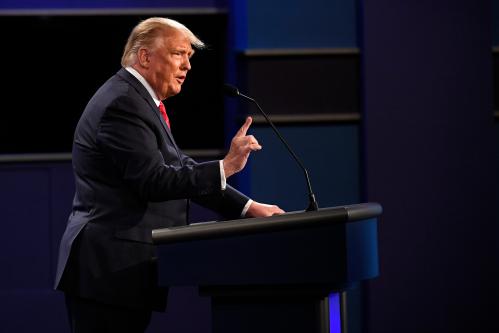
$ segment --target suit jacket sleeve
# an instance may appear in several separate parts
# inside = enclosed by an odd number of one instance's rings
[[[107,107],[99,125],[96,142],[115,167],[126,184],[142,199],[146,201],[161,201],[217,194],[221,193],[219,165],[217,161],[185,165],[178,165],[166,164],[159,148],[160,145],[157,130],[144,114],[151,111],[145,110],[143,105],[138,101],[127,96],[121,96]]]
[[[235,219],[240,217],[245,205],[251,199],[231,186],[227,184],[225,191],[223,191],[209,195],[194,197],[193,201],[207,208],[214,210],[226,218],[231,219]],[[183,165],[195,165],[199,164],[191,158],[184,154],[182,154]]]

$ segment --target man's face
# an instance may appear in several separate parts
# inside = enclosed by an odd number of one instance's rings
[[[149,51],[148,58],[149,60],[146,72],[146,79],[156,93],[159,99],[162,100],[175,95],[181,91],[181,87],[186,77],[187,73],[191,68],[189,59],[194,53],[189,39],[182,33],[178,31],[170,31],[160,37],[157,44],[153,49]]]

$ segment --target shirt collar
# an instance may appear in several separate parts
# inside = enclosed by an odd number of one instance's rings
[[[145,78],[137,71],[133,68],[133,67],[129,66],[124,68],[126,69],[126,70],[139,80],[149,93],[155,103],[155,105],[159,107],[160,103],[160,100],[158,99],[156,94]]]

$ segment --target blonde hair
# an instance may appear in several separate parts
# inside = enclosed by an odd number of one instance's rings
[[[137,53],[141,47],[152,47],[159,36],[167,29],[172,29],[183,32],[186,35],[190,42],[195,48],[200,49],[204,48],[205,44],[186,27],[182,24],[172,19],[157,17],[153,17],[140,22],[132,31],[126,43],[121,61],[121,66],[126,67],[135,64]]]

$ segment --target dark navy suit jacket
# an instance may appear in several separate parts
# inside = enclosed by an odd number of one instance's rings
[[[179,150],[155,103],[143,85],[125,69],[121,69],[100,88],[88,103],[76,128],[72,154],[76,188],[72,211],[64,234],[61,240],[56,278],[56,288],[69,294],[108,303],[136,307],[145,307],[159,310],[165,307],[166,291],[157,287],[154,260],[155,250],[151,240],[151,230],[155,228],[185,225],[189,198],[217,211],[228,218],[238,218],[249,198],[229,186],[222,192],[221,187],[219,161],[197,163]]]

